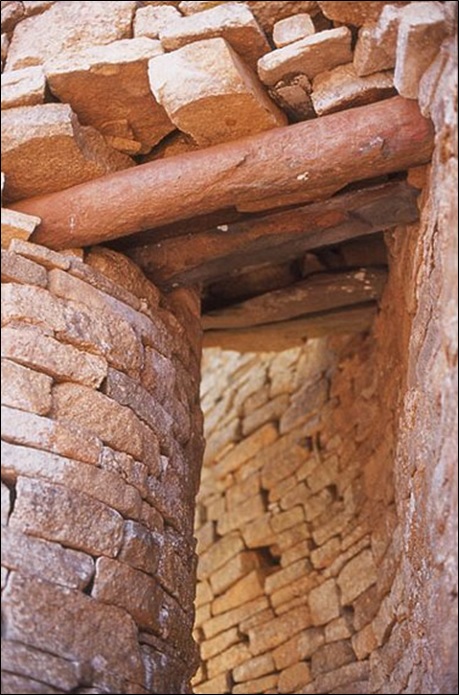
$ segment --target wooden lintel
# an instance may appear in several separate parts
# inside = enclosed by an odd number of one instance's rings
[[[282,289],[267,293],[237,304],[205,314],[202,320],[204,330],[214,330],[244,328],[287,321],[302,316],[330,311],[379,299],[387,277],[386,269],[362,269],[338,273],[317,273],[306,279]]]
[[[278,197],[309,202],[326,198],[350,183],[399,171],[428,162],[435,143],[432,123],[422,116],[416,101],[394,98],[282,128],[275,129],[237,141],[145,164],[103,177],[66,190],[15,203],[12,207],[17,210],[40,217],[43,221],[34,234],[34,241],[55,249],[100,243],[176,221],[231,207],[247,208],[248,204]]]
[[[397,225],[412,223],[418,219],[419,213],[416,203],[418,192],[403,181],[399,181],[339,195],[329,200],[246,220],[242,222],[223,226],[206,232],[163,240],[157,243],[130,249],[129,254],[157,284],[167,287],[200,283],[209,283],[244,267],[266,263],[278,263],[295,258],[307,251],[333,245],[355,238],[379,232]]]
[[[267,324],[250,328],[243,328],[228,330],[210,330],[204,332],[203,347],[214,347],[241,352],[257,352],[280,351],[301,345],[308,339],[337,334],[343,334],[366,331],[370,329],[377,312],[377,303],[370,303],[364,305],[303,317],[283,322],[280,329],[279,323]]]

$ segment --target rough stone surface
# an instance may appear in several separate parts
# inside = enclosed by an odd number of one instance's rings
[[[2,529],[1,558],[2,566],[26,575],[33,575],[52,583],[71,588],[83,590],[89,583],[94,574],[94,561],[90,556],[81,552],[61,547],[60,545],[28,536],[11,528]]]
[[[45,97],[45,93],[46,81],[44,73],[41,67],[32,67],[8,72],[2,74],[1,83],[1,110],[22,106],[31,106],[44,103]]]
[[[9,201],[62,189],[117,170],[126,168],[133,165],[132,160],[108,146],[100,134],[90,127],[82,127],[68,105],[62,104],[45,104],[34,106],[25,106],[7,110],[2,115],[1,133],[3,158],[2,167],[6,174],[5,196]]]
[[[259,23],[267,32],[271,32],[276,22],[282,19],[301,13],[305,13],[316,14],[318,10],[318,6],[317,2],[309,0],[280,1],[274,0],[263,1],[249,0],[247,3]]]
[[[311,618],[314,625],[323,625],[333,620],[339,616],[340,610],[338,593],[335,580],[329,580],[309,593],[309,604],[311,612]]]
[[[358,77],[352,64],[346,64],[338,67],[330,71],[317,75],[313,82],[311,98],[316,114],[321,116],[338,111],[363,105],[386,98],[394,94],[393,77],[392,72],[376,72],[365,77]]]
[[[94,46],[74,54],[63,54],[45,64],[46,75],[52,93],[61,101],[69,104],[83,125],[92,126],[104,135],[110,145],[129,154],[136,154],[147,152],[175,128],[151,93],[148,78],[148,61],[163,52],[160,44],[156,41],[143,37],[135,39],[117,41],[106,46]],[[116,99],[111,98],[116,92]]]
[[[235,139],[286,124],[286,118],[269,98],[256,78],[224,39],[215,38],[196,42],[171,53],[153,59],[150,63],[149,71],[151,88],[157,100],[166,110],[173,123],[181,130],[190,135],[199,145],[204,146]],[[189,75],[185,91],[183,79],[184,74]]]
[[[10,579],[3,597],[3,607],[7,625],[5,639],[20,641],[26,645],[52,653],[65,659],[84,662],[92,660],[95,654],[100,655],[94,664],[96,673],[106,669],[135,683],[143,680],[143,671],[134,623],[125,612],[112,606],[108,607],[77,591],[53,585],[41,579],[22,576],[16,572]],[[22,609],[30,600],[33,596],[34,613],[26,612]],[[101,644],[99,637],[102,632],[106,639]]]
[[[255,69],[259,59],[270,50],[268,41],[248,8],[242,4],[229,2],[176,21],[163,28],[160,34],[161,43],[167,51],[176,50],[189,43],[196,41],[220,37],[226,40],[248,65]]]
[[[359,2],[342,0],[336,1],[319,1],[318,4],[324,15],[330,19],[342,23],[347,23],[359,26],[372,21],[376,21],[387,3],[383,1],[371,1]],[[394,5],[403,5],[409,3],[403,2],[390,2]]]
[[[440,2],[431,2],[419,6],[410,4],[401,11],[397,42],[394,82],[397,91],[406,98],[413,99],[418,97],[420,79],[435,57],[447,32],[446,18],[443,6]]]
[[[52,673],[52,679],[57,688],[64,690],[73,690],[77,688],[83,675],[83,670],[79,664],[30,647],[14,641],[2,640],[1,646],[2,654],[2,665],[5,671],[36,679],[43,683],[47,683]]]
[[[27,240],[41,220],[37,217],[4,208],[1,208],[1,246],[8,249],[14,240]]]
[[[1,276],[2,282],[15,282],[23,284],[27,283],[43,287],[47,286],[48,280],[46,271],[40,266],[31,261],[20,256],[11,251],[2,249],[1,254]]]
[[[342,571],[339,576],[337,581],[340,588],[343,605],[347,605],[359,596],[373,584],[376,582],[377,578],[376,568],[372,554],[370,550],[366,550],[349,562]]]
[[[397,38],[400,16],[400,9],[388,4],[383,10],[377,23],[371,23],[362,27],[359,32],[354,54],[354,66],[358,75],[362,76],[388,69],[395,67]]]
[[[61,543],[69,547],[95,555],[104,554],[114,557],[118,552],[122,543],[123,524],[122,517],[116,512],[100,502],[83,493],[73,490],[69,491],[60,486],[28,478],[19,478],[17,482],[17,491],[18,497],[10,521],[11,527],[26,534]]]
[[[305,38],[315,33],[315,26],[309,14],[301,13],[279,21],[275,24],[273,32],[273,41],[277,49]]]
[[[56,3],[44,14],[32,17],[22,22],[15,31],[9,50],[6,70],[13,70],[43,63],[65,50],[97,44],[107,44],[118,39],[129,38],[136,2],[113,2],[104,0],[104,2],[81,1],[76,5],[72,3]]]
[[[145,37],[153,39],[159,39],[160,32],[168,26],[172,22],[182,17],[181,13],[171,5],[165,4],[157,5],[149,5],[137,9],[134,21],[134,37]]]
[[[9,360],[2,358],[1,365],[2,384],[1,397],[1,404],[22,410],[29,411],[39,414],[45,415],[50,411],[51,405],[51,395],[52,379],[46,375],[38,373]]]
[[[267,54],[258,62],[258,73],[262,81],[269,86],[273,86],[288,75],[299,73],[304,74],[310,79],[320,73],[352,60],[351,43],[351,32],[346,26],[330,30],[323,31]]]

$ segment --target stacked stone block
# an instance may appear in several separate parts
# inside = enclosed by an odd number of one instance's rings
[[[201,457],[202,441],[198,386],[200,350],[199,301],[193,290],[163,296],[126,257],[105,249],[91,249],[84,260],[72,254],[54,252],[16,238],[2,254],[2,692],[51,692],[108,693],[189,692],[188,682],[197,666],[197,654],[192,638],[195,560],[192,526]]]

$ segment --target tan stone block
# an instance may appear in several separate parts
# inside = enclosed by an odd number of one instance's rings
[[[9,515],[11,510],[11,497],[9,488],[1,482],[1,525],[3,526],[7,524]]]
[[[4,671],[26,677],[31,677],[45,684],[50,680],[60,690],[68,691],[76,689],[82,680],[82,669],[80,664],[62,659],[46,652],[37,650],[23,644],[2,639],[1,647],[2,659],[2,667]]]
[[[305,606],[295,611],[286,614],[273,620],[273,621],[249,630],[250,649],[253,655],[257,655],[271,650],[288,640],[293,635],[306,629],[311,624],[309,611]]]
[[[104,135],[112,146],[130,154],[147,152],[175,128],[164,111],[155,100],[150,90],[148,78],[148,60],[163,53],[160,42],[144,37],[118,41],[105,46],[95,46],[67,54],[63,54],[46,63],[45,70],[51,92],[61,101],[69,104],[83,125],[92,126]]]
[[[312,551],[310,556],[312,564],[316,569],[323,569],[332,564],[340,552],[340,542],[338,538],[332,538],[323,546]]]
[[[143,430],[139,420],[129,408],[122,406],[115,401],[101,393],[84,386],[68,383],[56,385],[53,392],[53,413],[55,418],[74,422],[98,435],[104,442],[115,449],[119,450],[141,459],[144,452]]]
[[[240,641],[240,637],[237,628],[234,627],[229,630],[218,635],[212,639],[204,641],[200,645],[200,651],[202,661],[207,661],[213,657],[224,653],[228,649]]]
[[[122,562],[126,563],[132,567],[141,570],[145,573],[154,575],[158,567],[161,550],[160,538],[156,535],[152,533],[144,526],[138,522],[130,521],[126,521],[124,525],[124,532],[123,543],[118,558]]]
[[[222,693],[227,692],[230,687],[230,673],[224,673],[209,681],[200,684],[194,687],[194,692],[198,695],[213,695],[222,692]]]
[[[353,558],[370,545],[369,538],[366,536],[360,540],[345,551],[342,550],[340,554],[330,567],[326,568],[323,573],[325,577],[337,577],[338,575],[349,560]]]
[[[102,276],[106,279],[111,280],[111,285],[125,290],[124,296],[127,303],[127,293],[132,297],[137,297],[140,303],[138,307],[142,310],[145,305],[151,310],[159,305],[160,297],[159,291],[146,277],[139,267],[125,255],[108,248],[95,246],[90,249],[85,258],[85,264]],[[131,305],[136,308],[133,303]]]
[[[197,574],[198,579],[206,579],[244,549],[244,544],[239,534],[235,532],[219,540],[205,553],[200,556]]]
[[[271,549],[274,554],[281,556],[285,551],[303,541],[310,538],[310,533],[308,525],[305,523],[301,523],[275,536],[275,541],[272,545]]]
[[[286,117],[269,98],[256,78],[226,41],[220,38],[195,42],[171,53],[153,58],[150,62],[149,72],[151,88],[157,100],[166,110],[173,123],[181,130],[189,134],[199,145],[207,146],[261,132],[287,123]],[[189,75],[184,83],[183,74]]]
[[[15,570],[27,575],[37,576],[55,584],[82,590],[88,585],[94,573],[94,560],[89,556],[81,552],[65,548],[56,543],[52,543],[25,535],[14,529],[7,527],[2,530],[1,557],[2,565],[10,570]]]
[[[9,248],[11,243],[18,239],[28,239],[37,226],[41,222],[40,218],[22,213],[2,207],[1,212],[1,248]]]
[[[212,546],[216,539],[215,526],[213,522],[209,521],[196,531],[195,532],[195,536],[197,540],[197,547],[196,549],[199,556],[202,554]]]
[[[303,663],[296,664],[282,671],[279,677],[278,687],[279,693],[293,693],[307,684],[311,681],[311,675],[310,670],[307,664],[303,662]]]
[[[247,645],[243,643],[239,643],[225,650],[223,653],[208,660],[206,664],[208,675],[208,677],[212,679],[221,674],[231,672],[231,670],[250,658],[251,654]]]
[[[246,619],[242,619],[239,625],[239,632],[242,634],[247,635],[249,630],[272,620],[276,616],[271,608],[268,608],[264,610],[251,616]]]
[[[210,639],[216,635],[238,625],[244,620],[256,615],[268,608],[268,601],[266,597],[262,597],[243,605],[224,614],[212,618],[203,624],[202,627],[206,639]],[[256,629],[263,629],[261,627]]]
[[[447,33],[446,17],[443,4],[438,2],[433,2],[428,4],[416,5],[410,4],[400,12],[400,21],[397,42],[395,71],[394,76],[394,85],[401,96],[411,99],[417,98],[419,93],[419,84],[422,76],[434,59]]]
[[[148,5],[145,7],[140,7],[137,9],[134,21],[134,37],[147,37],[151,39],[158,39],[161,31],[174,21],[182,17],[181,13],[172,5]]]
[[[255,570],[241,579],[235,584],[230,587],[224,594],[216,598],[212,604],[212,614],[217,615],[229,611],[257,598],[264,594],[264,572],[261,570]]]
[[[208,622],[211,618],[211,604],[206,604],[196,609],[195,614],[194,629],[198,629],[202,627],[204,623]]]
[[[78,549],[93,555],[106,554],[114,557],[118,552],[122,542],[123,520],[120,514],[98,501],[81,492],[66,489],[60,486],[28,478],[17,478],[17,498],[14,511],[10,518],[10,526],[27,534],[63,544],[68,547]]]
[[[376,21],[384,7],[387,3],[383,1],[367,1],[360,2],[340,0],[336,1],[318,1],[321,10],[326,17],[335,21],[346,24],[352,24],[356,26],[360,26],[369,22]],[[393,5],[402,5],[407,4],[406,2],[392,2]]]
[[[155,632],[162,632],[161,619],[162,597],[156,580],[120,562],[106,558],[99,558],[96,563],[96,573],[92,595],[95,599],[111,605],[115,605],[131,614],[137,625],[141,628]]]
[[[60,342],[49,336],[44,335],[41,331],[17,327],[18,328],[9,327],[2,329],[2,338],[1,351],[2,357],[6,357],[32,369],[42,371],[56,380],[71,380],[95,388],[99,386],[107,374],[107,363],[102,357],[81,351],[74,347]]]
[[[2,381],[1,398],[1,404],[22,410],[34,412],[34,413],[46,415],[51,410],[51,395],[52,379],[46,375],[32,370],[10,361],[6,359],[2,359],[1,364],[1,377]]]
[[[195,14],[226,3],[219,1],[211,0],[193,0],[195,1],[182,0],[182,2],[177,3],[179,11],[186,16],[194,15]]]
[[[281,533],[304,521],[304,510],[300,507],[294,507],[286,512],[281,512],[272,516],[271,523],[272,528],[275,533]]]
[[[22,284],[28,284],[46,287],[48,282],[46,270],[39,265],[27,259],[20,256],[13,252],[1,249],[1,282],[16,282]]]
[[[275,485],[270,489],[268,498],[270,503],[275,503],[280,501],[285,495],[293,490],[297,486],[298,482],[297,476],[295,474],[287,478],[286,478]]]
[[[3,608],[7,625],[4,637],[9,640],[16,640],[30,646],[74,662],[91,662],[96,652],[99,656],[101,661],[93,665],[95,674],[102,670],[124,677],[134,683],[143,681],[143,667],[137,640],[137,630],[131,618],[123,611],[113,606],[107,606],[78,591],[50,584],[37,578],[24,577],[14,573],[10,577],[7,587],[3,594]],[[34,611],[24,611],[24,606],[30,605],[32,595]]]
[[[51,58],[73,48],[80,49],[90,45],[107,44],[118,39],[129,37],[136,3],[132,1],[122,3],[109,1],[102,5],[96,2],[82,1],[77,6],[55,2],[46,13],[26,19],[17,28],[12,39],[6,67],[7,71],[44,63]]]
[[[378,646],[378,642],[375,636],[372,624],[369,624],[352,637],[352,646],[356,656],[359,661],[366,659]]]
[[[24,13],[24,9],[21,2],[16,2],[7,2],[2,5],[1,14],[1,30],[5,32],[9,32],[13,31],[17,24],[23,19]]]
[[[334,580],[330,579],[311,591],[308,598],[309,605],[311,612],[311,618],[314,625],[323,625],[330,622],[339,616],[340,612],[340,607],[338,593],[336,584]]]
[[[264,654],[260,656],[252,658],[236,667],[233,671],[233,678],[236,683],[251,681],[262,677],[275,671],[275,665],[271,654]]]
[[[317,649],[324,644],[324,635],[322,630],[318,629],[308,629],[295,636],[273,651],[273,656],[277,670],[282,670],[294,665],[299,662],[305,660],[310,659]]]
[[[257,553],[244,550],[240,551],[218,570],[211,572],[210,581],[214,594],[218,595],[222,593],[253,570],[259,568],[260,564],[260,560]],[[198,575],[200,571],[201,558],[200,557],[198,568]]]
[[[243,503],[249,498],[256,496],[260,490],[260,477],[259,473],[256,473],[240,483],[232,485],[227,491],[226,496],[227,506],[229,510],[233,510]]]
[[[352,633],[346,618],[337,618],[327,625],[325,627],[325,639],[326,643],[329,643],[349,639],[352,635]]]
[[[297,579],[309,573],[310,565],[309,561],[305,559],[302,559],[297,562],[284,569],[280,570],[269,575],[266,579],[265,586],[265,590],[268,595],[273,594],[284,586],[293,584],[292,583]]]
[[[341,599],[343,605],[348,605],[377,581],[377,572],[373,557],[371,550],[365,550],[349,561],[340,574],[337,581],[341,591]]]
[[[245,543],[248,548],[257,548],[271,545],[276,539],[276,534],[273,532],[271,524],[271,513],[267,513],[255,520],[244,525],[241,529],[241,533]]]
[[[289,399],[287,395],[280,395],[280,396],[268,402],[268,403],[245,416],[242,423],[242,431],[244,436],[248,436],[253,432],[261,427],[268,422],[275,422],[279,420],[287,408],[289,403]]]
[[[281,557],[281,567],[287,567],[290,565],[303,558],[309,558],[311,552],[312,544],[310,538],[295,545],[284,552]]]
[[[272,675],[266,676],[255,680],[247,681],[241,685],[234,686],[232,692],[234,695],[257,694],[263,692],[271,692],[267,689],[276,687],[278,681],[278,677],[277,673]]]
[[[376,72],[364,77],[359,77],[352,64],[339,66],[333,70],[317,75],[313,82],[312,101],[317,115],[322,116],[342,110],[371,103],[375,101],[384,99],[394,94],[393,77],[392,72]]]
[[[201,581],[197,583],[196,589],[195,606],[198,608],[204,605],[212,602],[214,595],[212,590],[208,581]]]
[[[109,147],[97,131],[89,127],[82,127],[67,104],[48,104],[19,107],[5,111],[2,116],[2,147],[3,157],[2,166],[6,174],[5,199],[14,200],[64,189],[117,170],[133,166],[133,160]]]
[[[20,239],[13,239],[9,247],[11,251],[23,257],[41,265],[46,269],[59,268],[67,271],[70,267],[70,260],[68,256],[51,250],[33,243]]]
[[[311,672],[314,679],[321,674],[326,674],[352,662],[355,661],[355,655],[350,642],[346,640],[327,644],[321,647],[312,655],[311,662]]]
[[[296,122],[310,119],[315,117],[315,113],[310,95],[312,87],[310,81],[306,75],[300,74],[290,74],[269,89],[269,93],[278,105],[285,111],[292,121]]]
[[[287,17],[300,13],[307,13],[316,14],[319,8],[317,2],[307,0],[281,1],[273,0],[263,1],[249,0],[247,3],[259,23],[265,31],[271,32],[276,22]]]
[[[277,49],[305,38],[315,33],[316,29],[310,15],[305,13],[302,13],[285,18],[279,21],[274,25],[273,34],[273,41]]]
[[[1,446],[2,456],[2,473],[7,480],[15,480],[19,475],[31,478],[42,478],[50,482],[63,485],[72,490],[83,492],[115,509],[125,516],[136,518],[140,514],[141,499],[138,491],[127,485],[122,478],[115,474],[89,465],[47,452],[2,442]]]
[[[313,530],[312,534],[314,541],[318,546],[322,546],[331,538],[345,533],[351,522],[350,515],[342,509],[342,504],[333,505],[333,497],[328,495],[329,490],[325,490],[313,498],[317,503],[317,509],[311,508],[311,513],[316,520],[316,526]],[[323,515],[326,511],[328,520],[324,524],[325,516],[321,516],[318,520],[317,516]],[[306,507],[306,516],[308,519],[308,511]],[[341,561],[341,556],[337,561]],[[319,514],[315,514],[318,510]]]
[[[100,440],[85,430],[71,423],[63,423],[31,413],[2,406],[1,411],[1,427],[2,439],[12,443],[43,450],[90,464],[98,465],[102,452],[102,444]]]
[[[388,4],[383,10],[378,22],[365,25],[360,29],[355,49],[353,64],[358,75],[363,76],[395,67],[397,37],[399,21],[399,8]]]
[[[253,458],[267,447],[276,440],[278,436],[276,427],[272,424],[268,424],[244,439],[231,450],[215,467],[215,473],[217,477],[222,477],[242,467],[248,460]]]
[[[259,58],[270,50],[270,46],[263,32],[257,23],[248,7],[240,3],[226,2],[215,7],[178,20],[164,27],[160,34],[161,43],[167,51],[176,50],[192,42],[220,37],[226,40],[248,65],[255,69]]]
[[[305,74],[310,79],[320,73],[352,60],[351,43],[351,33],[347,27],[340,27],[335,29],[323,31],[267,54],[258,62],[258,73],[262,81],[272,87],[290,73],[298,73]]]
[[[103,469],[117,474],[128,484],[138,489],[142,497],[147,496],[148,492],[147,478],[149,474],[158,474],[160,469],[159,455],[155,458],[149,455],[145,462],[137,461],[131,456],[127,454],[113,450],[108,447],[103,447],[100,457],[99,466]],[[148,529],[161,531],[163,527],[162,520],[159,516],[158,512],[151,508],[150,511],[145,510],[146,516],[148,520]],[[139,515],[142,516],[142,509]]]
[[[263,514],[265,510],[265,505],[263,500],[260,495],[256,495],[236,507],[232,510],[228,511],[220,517],[217,523],[217,533],[222,536],[227,534],[236,529],[241,530],[244,524],[248,523]]]
[[[287,433],[295,427],[299,426],[308,420],[323,407],[329,397],[329,388],[327,380],[319,378],[311,383],[309,381],[293,395],[290,406],[281,419],[280,426],[281,435]],[[311,425],[314,427],[314,420]]]
[[[38,66],[7,72],[2,74],[1,81],[1,110],[22,106],[30,106],[44,103],[45,97],[46,79],[42,68]]]
[[[372,586],[360,595],[353,604],[354,612],[354,627],[356,631],[360,631],[364,627],[373,620],[377,613],[381,604],[381,600],[378,594],[377,588],[376,586]]]

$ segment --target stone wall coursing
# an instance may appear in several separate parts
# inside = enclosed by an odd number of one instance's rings
[[[2,250],[2,560],[2,693],[186,693],[198,661],[192,635],[196,559],[193,532],[194,501],[202,456],[202,417],[199,404],[200,308],[197,295],[185,289],[164,297],[129,260],[114,252],[98,248],[87,251],[85,261],[73,255],[58,254],[28,242],[13,240],[8,251]]]
[[[390,276],[372,335],[309,342],[304,348],[277,354],[244,354],[205,351],[202,391],[207,445],[196,522],[199,552],[196,632],[203,664],[195,680],[195,693],[456,693],[457,689],[457,85],[455,51],[447,43],[419,86],[421,108],[433,119],[438,137],[432,166],[409,174],[426,184],[419,202],[423,212],[420,225],[397,229],[386,235],[390,258]]]

